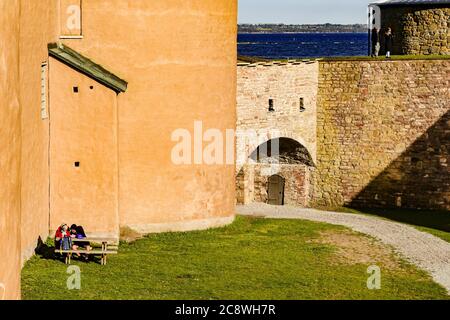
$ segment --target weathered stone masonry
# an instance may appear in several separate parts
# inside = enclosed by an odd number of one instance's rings
[[[394,54],[406,54],[411,55],[426,54],[439,54],[441,55],[450,54],[450,8],[438,5],[434,6],[389,6],[381,8],[382,16],[381,22],[382,34],[388,27],[392,28],[394,36]],[[382,51],[384,53],[384,41],[381,41]]]
[[[450,92],[449,88],[450,74],[450,64],[449,60],[435,61],[419,61],[367,62],[356,61],[336,62],[320,62],[318,106],[318,147],[315,196],[313,205],[338,205],[349,204],[354,206],[450,209],[450,173],[449,169],[450,133]]]
[[[282,164],[280,173],[286,180],[286,188],[291,188],[290,194],[286,194],[286,204],[314,206],[397,207],[421,209],[450,209],[450,171],[449,166],[450,128],[450,60],[411,60],[407,61],[322,61],[311,64],[257,67],[239,66],[238,111],[238,128],[266,128],[270,118],[272,128],[279,126],[283,136],[297,140],[313,155],[314,165],[310,168],[300,164]],[[258,163],[238,168],[237,192],[239,202],[267,202],[267,178],[259,173],[268,164]],[[300,94],[306,94],[314,104],[316,91],[314,83],[318,86],[317,105],[306,104],[306,109],[315,110],[309,115],[301,113],[283,117],[283,101],[295,101]],[[305,81],[306,73],[313,70],[315,65],[318,69],[317,80]],[[274,96],[275,112],[268,112],[266,100]],[[302,122],[302,132],[297,131],[295,126]],[[238,143],[238,152],[248,152]],[[313,147],[303,145],[308,140],[313,142]],[[266,80],[266,87],[261,85]],[[299,174],[292,174],[293,170]]]
[[[239,132],[246,132],[253,129],[258,131],[259,139],[267,133],[267,137],[254,145],[237,135],[237,151],[238,157],[247,158],[254,152],[258,145],[268,140],[282,137],[289,141],[295,141],[300,145],[304,147],[300,152],[305,154],[292,157],[298,159],[284,159],[275,173],[286,179],[285,194],[285,204],[294,204],[307,205],[311,194],[309,189],[311,176],[314,170],[313,163],[316,158],[316,105],[318,82],[318,65],[315,61],[306,63],[300,62],[241,65],[238,69],[238,101],[237,114],[238,122],[237,127]],[[268,167],[267,163],[253,163],[249,162],[245,165],[237,164],[237,203],[265,202],[268,200],[267,187],[270,174],[265,174],[264,169]],[[273,101],[273,111],[269,111],[269,100]],[[307,162],[303,161],[302,157],[312,158]]]

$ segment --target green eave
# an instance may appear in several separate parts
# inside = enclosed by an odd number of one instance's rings
[[[62,62],[93,79],[113,90],[117,93],[124,92],[127,90],[128,83],[89,59],[72,49],[60,43],[52,43],[48,45],[49,55],[54,58]]]

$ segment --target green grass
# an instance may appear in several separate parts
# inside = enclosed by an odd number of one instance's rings
[[[345,212],[349,213],[373,215],[386,219],[411,225],[417,228],[418,230],[430,233],[450,243],[450,211],[444,211],[420,210],[396,209],[355,209],[343,207],[337,208],[327,208],[328,211]]]
[[[316,241],[323,232],[349,233],[348,229],[332,225],[295,220],[273,220],[238,217],[235,223],[225,228],[199,232],[156,234],[129,244],[122,243],[118,256],[111,256],[106,267],[95,263],[73,262],[81,268],[82,290],[68,292],[66,285],[68,275],[65,263],[36,255],[26,264],[22,272],[22,291],[24,299],[189,299],[372,299],[448,299],[445,289],[433,282],[429,276],[411,265],[391,255],[400,267],[392,268],[382,265],[386,262],[372,261],[382,267],[382,290],[368,290],[366,285],[368,264],[336,262],[337,247]]]

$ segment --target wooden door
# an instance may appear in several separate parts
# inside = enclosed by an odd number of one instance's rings
[[[268,204],[275,205],[284,205],[284,197],[285,181],[282,177],[278,175],[274,175],[269,178],[268,183]]]

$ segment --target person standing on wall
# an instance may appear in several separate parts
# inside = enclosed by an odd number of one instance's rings
[[[390,59],[391,57],[391,53],[393,49],[394,40],[393,39],[392,29],[389,27],[386,32],[384,36],[385,45],[386,55],[386,59]]]
[[[372,30],[371,39],[372,48],[372,52],[371,56],[373,57],[377,57],[379,56],[380,46],[380,36],[379,31],[375,26]]]

